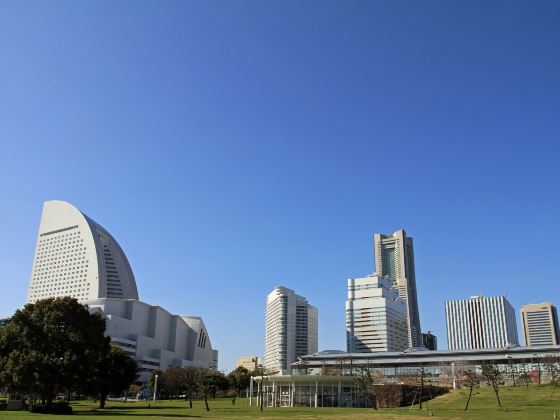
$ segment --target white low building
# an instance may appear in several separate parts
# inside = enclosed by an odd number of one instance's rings
[[[63,201],[46,201],[44,205],[41,219],[28,295],[28,304],[44,298],[70,296],[89,306],[90,311],[100,313],[106,321],[106,334],[110,336],[112,344],[125,350],[138,361],[140,372],[139,382],[145,382],[153,370],[165,370],[171,365],[203,367],[217,369],[218,352],[212,348],[207,330],[200,317],[174,315],[159,306],[153,306],[139,300],[135,278],[129,263],[122,249],[110,233],[71,204]]]
[[[110,298],[104,298],[85,302],[90,308],[90,312],[99,313],[106,319],[106,332],[111,338],[112,344],[122,349],[135,357],[139,365],[140,381],[145,382],[153,370],[164,370],[173,365],[185,367],[191,366],[217,368],[218,351],[212,349],[208,333],[202,319],[198,317],[173,315],[159,306],[153,306],[137,300],[130,300]]]

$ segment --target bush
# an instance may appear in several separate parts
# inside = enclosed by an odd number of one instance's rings
[[[31,405],[29,411],[33,413],[48,414],[72,414],[73,410],[71,406],[66,402],[56,402],[51,405],[35,404]]]
[[[7,400],[0,400],[0,410],[4,410],[7,409]]]

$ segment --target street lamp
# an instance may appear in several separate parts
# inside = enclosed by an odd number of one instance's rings
[[[158,379],[158,374],[155,375],[154,386],[153,401],[155,404],[157,391]]]

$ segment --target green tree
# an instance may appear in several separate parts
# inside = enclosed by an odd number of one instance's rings
[[[192,399],[193,393],[197,391],[200,382],[199,380],[200,372],[198,368],[194,367],[188,367],[183,369],[183,373],[182,382],[184,388],[189,402],[189,406],[192,410]]]
[[[177,366],[170,366],[162,375],[163,382],[165,385],[165,389],[170,398],[176,398],[178,396],[183,394],[184,386],[184,382],[183,378],[184,374],[184,368]]]
[[[248,370],[241,366],[228,374],[227,377],[230,386],[234,391],[232,398],[235,405],[235,398],[241,394],[241,390],[246,388],[249,384],[250,380],[250,376]]]
[[[105,321],[97,314],[92,314],[73,297],[42,299],[33,304],[26,304],[23,309],[16,311],[9,325],[0,331],[0,381],[9,391],[37,395],[45,402],[50,405],[58,393],[65,393],[83,388],[84,378],[91,378],[95,376],[96,363],[108,352],[110,338],[105,336]]]
[[[121,349],[111,346],[109,352],[97,363],[96,378],[98,395],[100,408],[103,409],[105,406],[106,399],[109,394],[121,394],[126,390],[136,381],[138,374],[138,367],[136,361]]]

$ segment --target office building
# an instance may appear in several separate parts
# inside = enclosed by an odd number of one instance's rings
[[[392,286],[390,277],[382,277],[376,274],[365,277],[348,280],[348,298],[346,302],[346,323],[347,351],[351,353],[401,351],[408,347],[408,331],[406,313],[406,305],[403,299],[399,297],[398,291]]]
[[[540,304],[526,304],[521,307],[521,316],[524,338],[527,346],[544,345],[558,345],[560,336],[559,332],[557,311],[555,306],[550,303],[542,303]]]
[[[260,359],[256,356],[245,356],[247,357],[242,357],[237,360],[236,364],[236,368],[242,367],[246,369],[250,372],[252,372],[256,370],[258,366],[259,360]]]
[[[140,382],[145,382],[153,369],[164,370],[171,365],[203,367],[217,369],[218,352],[212,348],[205,325],[200,317],[174,315],[162,308],[139,301],[135,278],[127,258],[122,249],[110,233],[71,204],[61,201],[46,201],[43,207],[27,301],[31,303],[44,298],[70,296],[88,306],[91,312],[100,313],[106,321],[106,334],[110,336],[112,345],[122,348],[135,358],[139,364]]]
[[[394,287],[396,287],[400,296],[406,304],[408,331],[408,347],[418,347],[422,346],[422,340],[418,305],[415,272],[413,242],[413,238],[406,235],[405,230],[399,230],[390,235],[374,234],[374,243],[375,265],[377,274],[382,277],[390,276]]]
[[[423,347],[424,347],[429,350],[437,350],[437,337],[429,331],[426,333],[422,333]]]
[[[318,346],[318,313],[317,308],[309,304],[305,298],[296,294],[293,290],[278,285],[267,297],[265,331],[265,345],[264,366],[269,372],[282,375],[290,373],[292,364],[301,356],[317,352]]]
[[[475,296],[465,300],[455,300],[445,302],[447,329],[448,346],[450,350],[469,349],[479,349],[502,348],[513,345],[518,345],[518,339],[515,314],[514,309],[504,296],[491,297]]]

